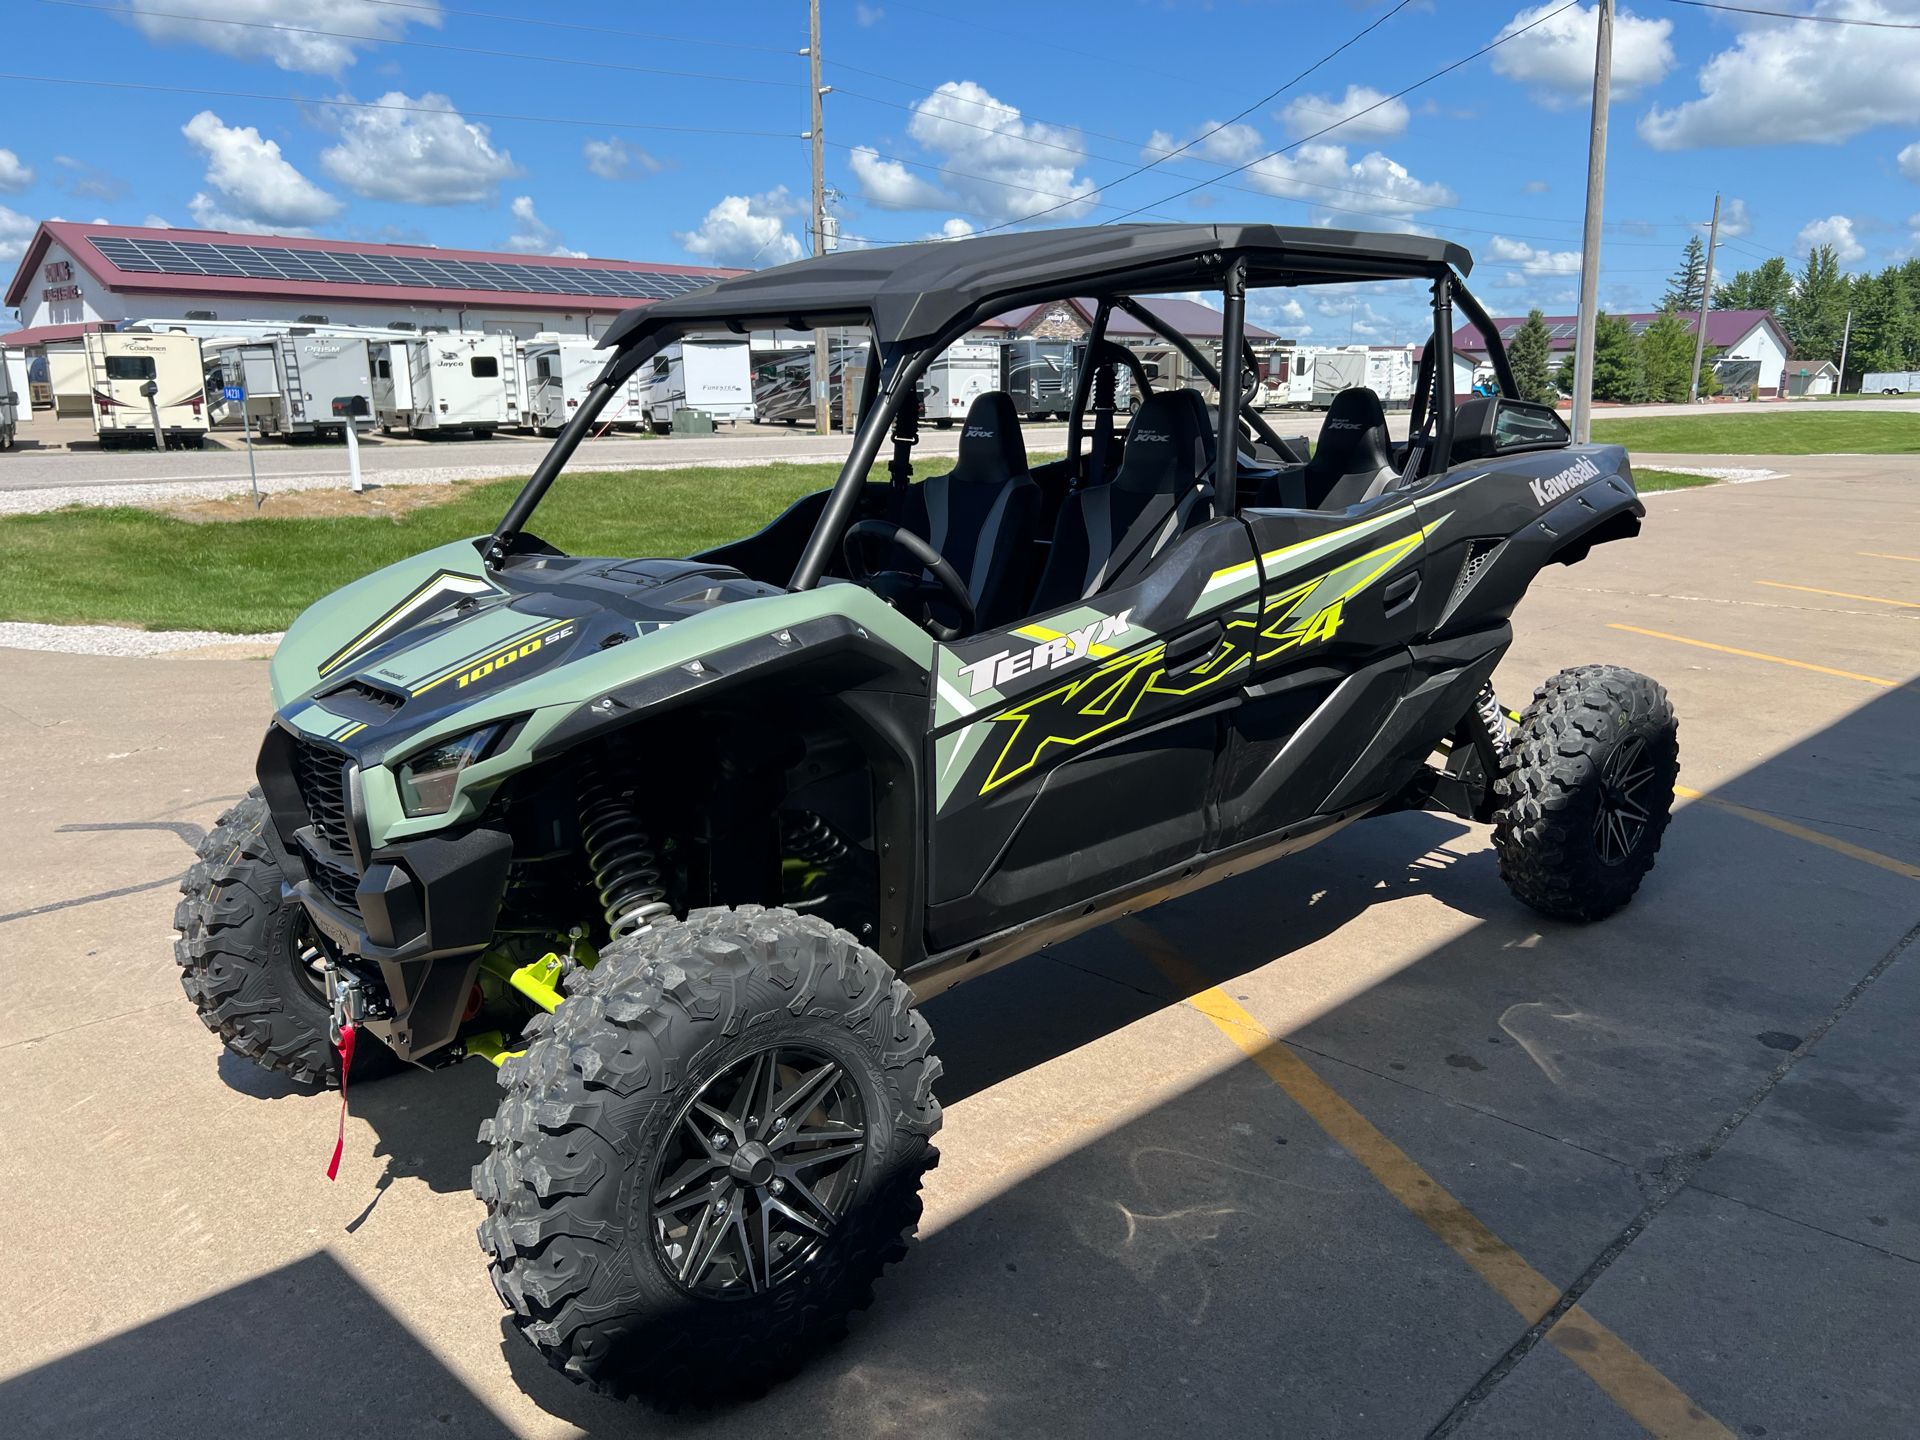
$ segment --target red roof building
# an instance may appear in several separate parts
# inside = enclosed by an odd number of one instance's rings
[[[97,328],[158,319],[276,320],[377,326],[597,334],[623,309],[695,290],[740,271],[713,267],[474,251],[285,236],[48,221],[39,226],[5,295],[5,304],[20,308],[23,331],[0,342],[19,349],[18,334],[72,326]]]

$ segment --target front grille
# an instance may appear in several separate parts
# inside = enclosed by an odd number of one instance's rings
[[[303,740],[295,742],[293,765],[294,777],[315,833],[326,845],[342,854],[349,853],[345,760],[340,754]]]
[[[347,914],[358,917],[360,912],[356,894],[359,877],[349,870],[340,868],[314,853],[311,847],[303,846],[309,860],[307,867],[309,879],[324,896]]]

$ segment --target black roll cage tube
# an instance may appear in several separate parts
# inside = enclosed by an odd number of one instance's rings
[[[923,345],[870,345],[853,445],[789,582],[791,591],[811,589],[818,583],[858,505],[867,475],[891,429],[893,413],[939,354],[973,328],[984,311],[1000,312],[1058,297],[1058,284],[1042,289],[999,296],[969,308]],[[1087,342],[1089,359],[1094,356],[1112,309],[1122,309],[1176,349],[1220,392],[1216,502],[1229,513],[1237,507],[1236,486],[1247,259],[1243,253],[1222,258],[1223,330],[1221,367],[1216,367],[1189,338],[1165,325],[1129,293],[1152,289],[1156,279],[1191,281],[1187,267],[1152,267],[1107,281]],[[648,349],[643,341],[614,355],[511,505],[482,550],[487,566],[498,569],[546,492],[626,378],[669,340]],[[1422,372],[1432,363],[1432,386],[1437,405],[1433,470],[1444,470],[1450,457],[1454,410],[1451,307],[1456,302],[1480,333],[1503,395],[1518,397],[1502,340],[1487,314],[1449,266],[1433,275],[1434,334],[1422,357]],[[1069,456],[1076,460],[1093,365],[1077,379],[1069,430]],[[1246,411],[1247,422],[1277,450],[1281,443],[1259,411]],[[1417,425],[1427,386],[1417,386],[1413,416]]]

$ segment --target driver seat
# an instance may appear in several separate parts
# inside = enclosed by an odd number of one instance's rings
[[[1382,493],[1397,479],[1384,409],[1374,390],[1358,385],[1341,391],[1333,398],[1312,455],[1303,471],[1306,508],[1328,511],[1342,510]]]
[[[1030,475],[1017,411],[1004,391],[980,394],[970,408],[961,434],[955,468],[908,488],[899,524],[923,538],[948,561],[966,584],[976,609],[975,630],[991,629],[1017,618],[1030,576],[1041,508],[1041,491]]]
[[[1204,405],[1192,390],[1175,390],[1151,394],[1133,418],[1119,467],[1110,482],[1072,491],[1062,508],[1032,609],[1037,613],[1074,603],[1107,588],[1136,580],[1162,550],[1193,524],[1211,517],[1214,492],[1208,481],[1213,458]]]

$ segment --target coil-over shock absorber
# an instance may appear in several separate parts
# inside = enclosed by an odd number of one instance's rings
[[[846,858],[850,846],[823,817],[810,811],[798,812],[782,812],[782,850],[788,856],[814,865],[830,866]]]
[[[580,824],[583,843],[610,934],[616,939],[642,931],[661,915],[670,913],[652,840],[640,818],[633,789],[623,788],[609,778],[605,762],[598,758],[588,762],[580,791]]]

